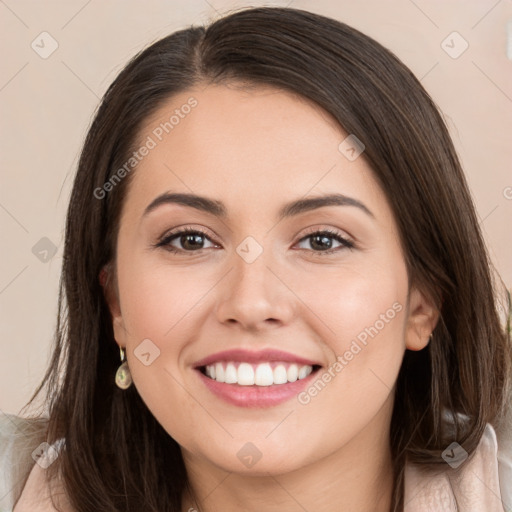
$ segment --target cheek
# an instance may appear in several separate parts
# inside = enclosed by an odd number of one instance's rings
[[[361,399],[384,398],[395,383],[405,349],[404,331],[407,294],[407,272],[402,260],[396,257],[382,258],[382,253],[378,264],[370,263],[363,268],[345,266],[333,270],[329,276],[311,275],[305,278],[298,293],[308,307],[303,310],[310,322],[314,322],[330,354],[332,364],[341,361],[332,371],[336,376],[329,387],[343,393],[344,401],[352,397],[355,405]],[[381,387],[384,394],[372,394]]]
[[[198,265],[193,269],[189,266],[166,263],[147,256],[131,254],[129,258],[123,259],[121,255],[118,260],[118,278],[123,322],[127,336],[126,343],[128,348],[127,355],[129,365],[135,385],[146,404],[157,418],[167,418],[162,424],[169,425],[174,424],[173,410],[189,411],[190,418],[195,404],[183,389],[182,384],[184,377],[184,358],[189,344],[198,334],[198,316],[204,313],[204,299],[218,280],[218,276],[212,276],[211,270],[201,272]],[[172,405],[172,410],[167,411],[167,407]],[[150,356],[140,357],[148,352]]]
[[[323,326],[322,331],[331,348],[339,354],[348,349],[352,340],[358,340],[362,346],[369,346],[369,339],[382,340],[378,345],[393,344],[400,345],[404,322],[405,303],[407,296],[407,281],[405,268],[398,264],[387,267],[366,265],[364,269],[346,266],[320,275],[320,271],[301,275],[302,284],[297,280],[297,293],[317,317],[317,324],[321,319]]]
[[[130,260],[130,265],[125,267],[123,276],[120,271],[119,283],[122,305],[123,320],[132,338],[153,338],[157,344],[173,338],[173,345],[177,347],[178,337],[174,334],[179,330],[181,339],[188,315],[194,316],[194,310],[200,308],[202,298],[211,286],[207,278],[202,278],[201,274],[190,268],[174,265],[172,268],[164,263],[156,263],[150,258],[141,258]]]
[[[322,319],[328,327],[322,327],[323,339],[332,353],[332,363],[299,398],[299,402],[309,411],[314,410],[318,421],[322,419],[335,436],[337,426],[350,423],[356,430],[363,427],[391,397],[405,349],[404,332],[407,291],[407,272],[400,259],[392,260],[387,268],[380,265],[368,265],[364,270],[344,268],[327,280],[308,279],[304,289],[308,289],[309,301],[305,300]]]
[[[183,354],[194,333],[192,329],[194,314],[200,310],[200,300],[207,292],[207,284],[197,277],[197,273],[183,267],[181,269],[153,261],[149,258],[132,256],[129,261],[119,260],[118,267],[119,290],[122,298],[122,315],[127,334],[127,357],[134,384],[147,407],[163,427],[176,439],[181,441],[191,427],[186,418],[197,418],[202,413],[197,403],[193,401],[183,387],[185,377],[181,363]],[[176,410],[181,411],[182,415],[176,416]],[[140,357],[147,353],[148,357]]]

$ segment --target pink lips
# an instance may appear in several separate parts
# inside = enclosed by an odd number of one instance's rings
[[[277,361],[294,363],[302,365],[320,366],[320,363],[310,360],[282,351],[272,349],[268,349],[256,352],[242,349],[233,349],[216,353],[209,356],[194,363],[194,367],[197,368],[223,361],[245,362],[252,363],[259,363]]]
[[[302,358],[286,352],[270,349],[257,352],[240,349],[236,349],[216,353],[198,361],[194,365],[199,378],[212,393],[231,405],[248,408],[264,408],[276,406],[295,397],[309,385],[319,372],[314,371],[304,379],[277,385],[265,386],[246,386],[218,382],[201,373],[200,368],[217,362],[226,361],[256,363],[279,361],[293,363],[300,365],[321,366],[318,362]]]

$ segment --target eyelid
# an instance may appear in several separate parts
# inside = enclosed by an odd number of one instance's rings
[[[169,230],[165,231],[164,234],[159,237],[159,240],[163,240],[177,234],[181,234],[183,232],[199,232],[203,234],[207,237],[211,239],[212,238],[216,238],[216,234],[211,235],[213,232],[201,226],[197,226],[193,224],[184,224],[186,225],[181,225]]]
[[[321,225],[316,225],[306,229],[307,230],[300,235],[299,241],[308,235],[313,234],[319,232],[323,232],[325,231],[331,234],[335,234],[355,244],[355,239],[344,230],[337,228],[325,225],[319,224]]]

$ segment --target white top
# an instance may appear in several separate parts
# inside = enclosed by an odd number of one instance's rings
[[[463,464],[464,454],[458,446],[448,447],[445,456],[447,461],[446,468],[434,476],[421,474],[421,468],[411,464],[406,464],[405,477],[405,500],[404,512],[512,512],[512,410],[507,422],[498,433],[488,424],[480,441],[475,455],[471,461]],[[34,462],[37,458],[37,451],[32,459],[32,453],[45,441],[41,434],[41,428],[20,417],[0,413],[0,512],[13,512],[14,503],[21,497],[15,512],[33,512],[54,510],[40,493],[35,494],[29,490],[36,488],[44,475],[45,458],[39,458],[39,464]],[[46,452],[50,458],[62,447],[62,439],[49,449],[46,445]],[[28,484],[23,492],[23,485],[28,474]],[[461,462],[459,469],[454,467]]]

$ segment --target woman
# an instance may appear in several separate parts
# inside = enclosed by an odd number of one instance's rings
[[[501,326],[489,261],[463,171],[439,112],[416,78],[392,53],[370,38],[338,21],[291,8],[258,8],[238,11],[205,27],[190,27],[156,42],[132,60],[108,89],[85,141],[68,211],[62,285],[68,313],[61,306],[53,361],[37,393],[46,388],[50,409],[41,466],[36,463],[14,510],[52,510],[44,494],[51,482],[55,507],[73,511],[362,510],[382,511],[465,510],[505,511],[503,475],[499,473],[495,427],[503,429],[510,396],[511,354],[510,333]]]

